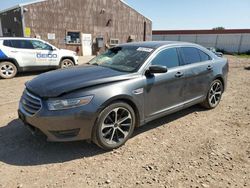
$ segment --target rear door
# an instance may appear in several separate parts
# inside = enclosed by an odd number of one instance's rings
[[[11,46],[11,47],[10,51],[13,56],[18,62],[21,67],[34,66],[36,63],[36,53],[32,44],[29,40],[10,40]]]
[[[203,51],[197,48],[193,47],[181,47],[179,49],[182,59],[183,68],[185,69],[185,82],[183,90],[183,95],[185,99],[186,102],[190,102],[201,99],[202,98],[206,96],[209,86],[213,78],[213,67],[212,58],[207,54]]]
[[[182,68],[179,66],[180,64],[178,53],[176,48],[169,48],[163,50],[157,54],[155,58],[152,60],[151,65],[159,65],[168,67],[168,73],[155,74],[152,76],[146,77],[146,85],[144,95],[145,93],[145,114],[146,118],[152,117],[168,111],[180,106],[183,101],[183,97],[181,95],[183,86],[185,81],[183,77]]]

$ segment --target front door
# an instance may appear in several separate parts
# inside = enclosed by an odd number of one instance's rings
[[[42,41],[38,40],[31,40],[31,42],[34,48],[36,55],[36,66],[54,66],[59,64],[59,56],[58,51],[51,46],[47,44]]]
[[[90,34],[83,34],[82,32],[82,38],[81,36],[82,44],[82,52],[83,56],[92,56],[92,35]]]
[[[180,67],[179,58],[176,48],[168,48],[170,49],[165,49],[158,53],[154,59],[152,60],[151,65],[156,65],[167,66],[168,72],[167,73],[155,74],[151,76],[146,78],[145,97],[145,114],[146,118],[149,118],[156,115],[156,116],[182,106],[183,98],[182,93],[182,89],[185,81],[183,75],[182,67]]]

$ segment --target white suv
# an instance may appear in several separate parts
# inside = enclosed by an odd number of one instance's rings
[[[72,51],[68,50],[59,49],[48,43],[44,41],[39,39],[27,38],[0,38],[0,77],[6,79],[15,77],[18,72],[38,70],[42,70],[60,68],[65,68],[79,64],[78,63],[78,57],[76,53]]]

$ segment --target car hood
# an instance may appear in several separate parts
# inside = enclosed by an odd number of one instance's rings
[[[60,52],[65,55],[75,55],[76,52],[69,50],[64,49],[60,49]]]
[[[57,97],[61,95],[78,89],[82,89],[88,87],[120,81],[125,80],[132,79],[139,76],[136,74],[130,74],[113,70],[112,69],[99,66],[86,65],[82,66],[72,68],[63,69],[42,74],[41,75],[26,83],[26,88],[31,92],[38,96],[46,98],[50,98]]]

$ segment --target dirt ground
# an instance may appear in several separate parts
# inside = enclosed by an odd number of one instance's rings
[[[195,106],[153,122],[136,130],[133,137],[120,149],[110,152],[104,152],[96,146],[83,141],[71,143],[48,143],[42,138],[35,138],[31,135],[17,118],[17,112],[18,101],[22,93],[25,82],[35,77],[38,73],[26,74],[10,80],[0,80],[0,187],[129,187],[224,187],[250,187],[250,70],[244,69],[250,66],[250,59],[239,58],[228,56],[230,63],[230,71],[227,90],[220,105],[216,109],[208,111],[198,106]]]

